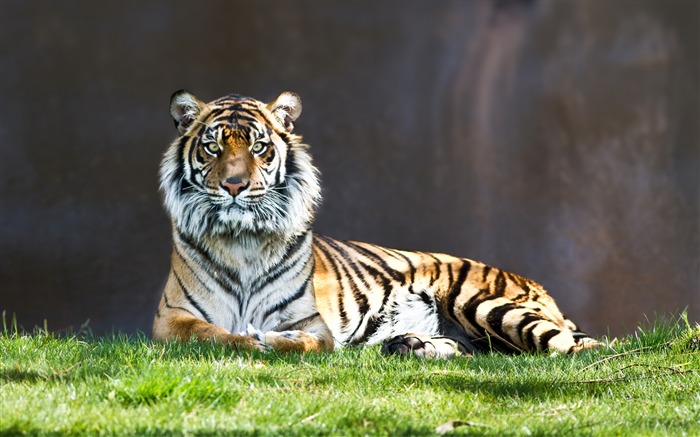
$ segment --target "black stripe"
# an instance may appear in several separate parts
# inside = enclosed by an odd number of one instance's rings
[[[203,281],[195,271],[189,264],[185,259],[178,246],[176,244],[174,247],[176,255],[180,258],[182,262],[189,270],[195,278],[202,286],[205,290],[211,294],[214,294],[214,291],[207,285],[205,281]],[[201,265],[197,260],[193,260],[198,266],[204,270],[207,270],[208,268]]]
[[[243,114],[250,117],[254,117],[255,114],[253,112],[257,113],[257,108],[251,106],[247,106],[241,103],[244,102],[231,102],[228,106],[214,110],[210,115],[211,120],[210,124],[221,121],[224,116],[227,121],[231,117],[239,114]]]
[[[229,120],[233,120],[235,117],[235,124],[238,125],[240,120],[247,122],[247,126],[259,132],[259,131],[256,127],[255,123],[259,123],[262,124],[261,120],[255,117],[255,114],[248,110],[236,110],[229,118]]]
[[[350,335],[350,339],[353,337],[361,325],[370,308],[367,297],[360,289],[355,279],[356,277],[350,274],[344,263],[345,259],[340,255],[336,260],[338,265],[342,270],[343,275],[347,280],[353,295],[355,301],[359,308],[360,318],[356,327]]]
[[[434,261],[434,265],[435,275],[434,277],[431,273],[430,277],[430,281],[429,285],[432,286],[439,278],[441,274],[441,270],[442,262],[436,257],[433,254],[429,253],[425,253],[425,255],[431,257]]]
[[[517,305],[509,302],[494,308],[487,314],[486,321],[495,333],[504,339],[509,340],[516,345],[517,345],[516,339],[511,338],[507,333],[505,333],[502,327],[503,319],[508,312],[517,308],[521,308]]]
[[[507,278],[509,279],[519,287],[527,291],[529,290],[529,284],[527,283],[532,282],[526,278],[519,275],[507,272],[505,272]]]
[[[493,267],[486,265],[483,267],[483,271],[482,274],[483,274],[482,278],[482,282],[485,282],[487,278],[487,277]]]
[[[195,182],[194,174],[196,170],[193,164],[196,160],[195,154],[197,153],[197,140],[201,135],[203,131],[204,127],[201,127],[195,136],[191,137],[189,145],[189,153],[187,157],[188,158],[186,164],[190,169],[191,173],[190,182]]]
[[[277,329],[283,331],[290,330],[294,328],[301,328],[307,323],[313,319],[321,317],[317,311],[316,313],[298,320],[292,322],[288,322],[280,325]]]
[[[503,271],[499,271],[496,278],[495,283],[495,296],[503,296],[505,295],[506,287],[506,279]]]
[[[212,273],[212,268],[211,264],[207,264],[211,260],[207,257],[204,254],[191,246],[189,248],[194,251],[194,254],[190,254],[189,258],[201,269]],[[238,295],[234,293],[236,286],[230,282],[224,282],[223,279],[227,279],[219,275],[212,275],[209,277],[226,292],[235,296]],[[184,264],[190,266],[176,244],[175,246],[175,250],[178,255],[182,259]],[[206,288],[206,282],[197,276],[197,278]],[[196,258],[204,258],[204,262],[201,261]],[[194,270],[190,267],[190,269],[194,275]],[[212,290],[207,287],[209,291],[213,293]]]
[[[377,263],[379,267],[387,273],[392,279],[400,282],[402,286],[406,284],[406,279],[405,275],[400,272],[396,270],[391,268],[382,257],[368,249],[363,247],[356,243],[348,241],[345,241],[344,243],[372,260]]]
[[[193,148],[194,152],[194,158],[199,166],[201,166],[200,173],[202,174],[202,178],[205,179],[206,177],[205,167],[210,158],[210,156],[199,147],[195,147],[197,148]]]
[[[293,259],[306,240],[308,235],[308,231],[303,234],[298,236],[292,243],[287,246],[285,254],[281,258],[279,262],[275,265],[270,267],[267,274],[259,278],[250,285],[251,292],[256,292],[265,285],[272,283],[293,268],[301,259]],[[313,257],[312,254],[308,254],[309,259]]]
[[[239,102],[242,100],[248,99],[248,98],[241,95],[232,93],[218,99],[214,102],[217,105],[230,104],[234,104]]]
[[[382,250],[389,255],[394,254],[396,258],[401,258],[408,264],[410,273],[410,279],[409,292],[413,293],[413,284],[415,281],[416,268],[415,267],[408,257],[401,253],[395,250],[391,249],[384,248],[380,246],[373,246]]]
[[[378,283],[377,278],[380,278],[384,292],[382,303],[379,309],[380,315],[383,310],[391,292],[390,280],[376,269],[361,261],[354,262],[354,258],[345,248],[351,248],[357,251],[357,245],[352,245],[348,242],[343,242],[325,237],[322,237],[323,241],[338,252],[343,263],[339,263],[341,266],[347,278],[358,306],[361,318],[354,331],[349,335],[350,340],[355,337],[369,313],[370,308],[368,298],[359,288],[355,278],[359,279],[364,287],[365,292],[371,288],[365,277],[365,273],[369,273]],[[368,320],[365,330],[361,337],[369,336],[376,330],[377,326],[371,327]],[[355,274],[355,276],[350,275],[344,264],[348,264]],[[379,246],[373,246],[381,249]],[[365,270],[361,271],[360,267]]]
[[[523,313],[523,318],[519,321],[515,331],[519,333],[521,341],[527,350],[532,350],[537,348],[533,341],[532,334],[532,330],[536,326],[536,322],[542,320],[542,317],[534,313]],[[525,330],[526,326],[530,328],[526,332]]]
[[[269,143],[266,151],[263,156],[264,156],[264,167],[261,167],[264,171],[270,173],[275,172],[275,185],[278,185],[282,183],[281,174],[282,165],[277,165],[276,168],[271,168],[274,161],[277,156],[277,146],[273,143]]]
[[[177,147],[176,160],[176,168],[172,175],[171,184],[179,184],[178,190],[181,196],[184,195],[185,190],[185,186],[190,186],[189,182],[184,180],[184,159],[183,155],[185,146],[188,138],[184,137],[180,139]]]
[[[449,292],[448,303],[448,311],[450,315],[454,321],[458,321],[455,310],[455,305],[457,297],[460,295],[462,286],[466,280],[471,267],[471,264],[467,261],[463,260],[463,263],[460,267],[459,273],[456,281],[452,284]],[[451,267],[449,271],[451,277],[452,273]]]
[[[546,320],[539,316],[537,321],[534,322],[525,326],[521,335],[524,337],[524,344],[529,345],[530,349],[527,350],[533,351],[538,349],[538,345],[535,341],[534,335],[534,331],[539,324]]]
[[[290,146],[290,147],[295,145],[299,143],[293,140],[293,136],[292,134],[285,131],[277,131],[278,136],[280,136],[284,142]],[[268,124],[273,124],[270,120],[266,118]]]
[[[433,299],[426,291],[423,291],[418,294],[423,302],[428,306],[434,309],[435,307],[435,303]]]
[[[194,144],[195,140],[201,139],[200,138],[204,135],[204,131],[209,127],[205,124],[201,124],[196,134],[192,136],[192,141]]]
[[[365,329],[362,335],[356,340],[352,340],[352,336],[351,339],[350,344],[362,344],[366,342],[377,330],[380,325],[379,320],[374,316],[368,318],[368,320],[366,324]]]
[[[170,305],[169,301],[168,300],[167,295],[164,291],[163,295],[166,307],[172,309],[178,309],[186,312],[190,314],[194,317],[196,317],[191,311],[185,308],[177,306]]]
[[[297,161],[297,157],[294,149],[290,147],[285,158],[284,166],[286,171],[286,178],[293,178],[299,175],[299,167]]]
[[[276,312],[286,307],[296,300],[297,300],[304,296],[307,290],[311,280],[313,276],[313,268],[310,273],[305,280],[301,286],[294,293],[283,300],[279,302],[265,312],[264,318],[267,319],[271,315]]]
[[[220,283],[225,290],[234,291],[235,285],[238,285],[240,289],[241,281],[237,272],[231,270],[228,266],[215,262],[206,249],[198,244],[198,243],[189,236],[181,232],[177,232],[180,239],[194,250],[194,252],[203,258],[205,262],[204,265],[208,270],[212,270],[210,266],[214,266],[218,267],[217,272],[222,274],[229,280],[230,284],[228,287],[220,282],[218,277],[215,277],[215,280]]]
[[[251,112],[243,109],[230,109],[216,116],[210,121],[210,125],[225,123],[232,125],[233,130],[244,130],[246,127],[252,129],[255,127],[254,122],[261,123]],[[240,125],[240,121],[246,122],[244,126]]]
[[[174,183],[180,184],[178,188],[180,197],[183,197],[187,195],[187,190],[192,190],[194,187],[190,181],[183,177],[182,176],[182,172],[180,172],[180,176]]]
[[[390,257],[398,260],[402,260],[394,250],[390,249],[380,246],[369,243],[364,243],[371,247],[377,249],[381,252]]]
[[[383,296],[382,303],[380,307],[377,312],[378,314],[382,314],[385,306],[393,290],[391,279],[378,270],[371,266],[367,264],[360,262],[360,265],[371,275],[375,282],[380,283],[383,290]]]
[[[483,327],[476,321],[476,312],[479,305],[485,301],[490,299],[490,294],[488,289],[482,289],[472,296],[464,305],[462,309],[462,312],[467,321],[476,332],[484,333],[485,331]]]
[[[516,303],[520,303],[525,302],[529,300],[530,294],[529,287],[528,289],[523,291],[524,292],[510,299]],[[527,287],[527,285],[524,286]]]
[[[211,167],[210,165],[208,169],[207,166],[203,166],[203,167],[200,173],[201,173],[202,177],[203,180],[207,180],[206,179],[209,174],[213,169],[212,165]]]
[[[356,262],[354,262],[353,257],[343,246],[341,242],[328,238],[327,237],[324,241],[328,244],[341,255],[341,259],[347,263],[352,269],[356,275],[362,282],[365,288],[371,288],[364,277],[364,272],[361,272]]]
[[[546,351],[550,348],[549,347],[548,343],[551,338],[557,335],[561,332],[559,329],[550,329],[539,336],[539,349],[542,351]]]
[[[173,270],[173,274],[177,282],[184,294],[188,301],[204,318],[206,322],[212,324],[212,320],[208,313],[204,310],[189,292],[182,282],[182,281],[178,274]]]
[[[342,289],[343,291],[342,282],[342,278],[331,254],[320,242],[325,242],[323,238],[318,238],[315,247],[322,252],[326,259],[325,264],[329,266],[335,275],[340,291],[341,291],[338,296],[339,314],[341,321],[341,330],[347,329],[349,321],[345,310]]]

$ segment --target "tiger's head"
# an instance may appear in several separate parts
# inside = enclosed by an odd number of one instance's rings
[[[299,117],[302,107],[299,95],[284,91],[271,104],[233,94],[205,103],[182,89],[172,95],[170,111],[180,135],[168,148],[161,163],[160,182],[166,208],[178,230],[190,236],[200,236],[210,234],[244,235],[279,234],[296,234],[310,227],[321,194],[316,170],[305,145],[301,143],[301,137],[292,133],[294,121]]]

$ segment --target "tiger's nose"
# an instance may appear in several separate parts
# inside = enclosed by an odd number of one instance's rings
[[[248,182],[243,181],[240,177],[229,177],[221,184],[231,195],[236,196],[248,186]]]

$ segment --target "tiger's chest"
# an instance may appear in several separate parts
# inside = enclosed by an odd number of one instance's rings
[[[188,264],[198,282],[197,291],[201,304],[207,307],[207,311],[211,316],[211,323],[235,333],[246,331],[250,325],[263,332],[277,329],[295,315],[288,303],[298,299],[307,291],[309,283],[308,279],[313,270],[313,262],[310,245],[310,237],[302,236],[291,245],[287,245],[274,253],[266,253],[258,247],[249,247],[238,245],[222,245],[208,244],[217,254],[216,258],[209,258],[210,262],[204,263],[195,255]]]

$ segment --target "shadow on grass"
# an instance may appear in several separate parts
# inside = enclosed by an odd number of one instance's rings
[[[505,398],[524,398],[542,400],[561,398],[569,398],[575,393],[581,393],[582,387],[551,380],[532,380],[518,381],[496,380],[478,380],[471,377],[456,375],[446,375],[434,374],[427,377],[426,384],[446,391],[459,392],[471,392],[480,393],[488,397]]]
[[[3,369],[0,373],[0,381],[11,383],[33,383],[41,381],[47,381],[53,378],[49,375],[42,374],[36,371],[26,371],[18,369]]]
[[[9,426],[0,428],[0,435],[15,436],[19,435],[42,436],[54,437],[72,435],[76,435],[72,432],[64,432],[48,431],[35,427],[31,427],[23,426],[19,424],[14,424]]]

